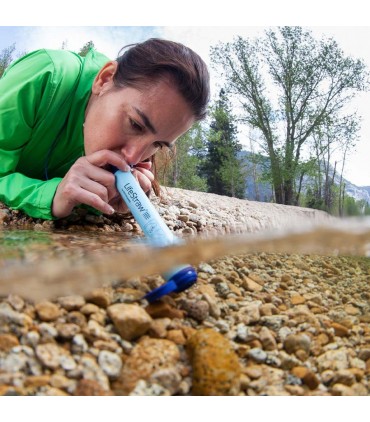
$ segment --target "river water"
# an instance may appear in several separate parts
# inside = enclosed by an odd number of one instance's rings
[[[184,244],[163,248],[153,248],[142,239],[129,234],[93,232],[65,231],[5,230],[0,230],[0,295],[16,294],[34,300],[39,300],[71,294],[84,294],[97,287],[127,278],[162,273],[179,264],[188,264],[195,265],[225,256],[246,253],[267,252],[303,254],[338,255],[353,255],[370,257],[370,217],[343,219],[318,224],[310,222],[279,230],[263,230],[259,232],[234,235],[210,236],[198,236],[185,239]]]

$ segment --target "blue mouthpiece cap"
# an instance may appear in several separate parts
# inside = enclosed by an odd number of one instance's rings
[[[192,266],[188,266],[175,273],[166,283],[150,292],[142,298],[145,299],[149,302],[153,302],[157,300],[163,296],[169,294],[173,292],[178,293],[185,290],[190,287],[196,282],[197,278],[197,272]]]

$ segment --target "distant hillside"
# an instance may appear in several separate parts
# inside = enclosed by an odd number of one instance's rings
[[[256,183],[253,176],[253,170],[254,166],[252,160],[253,153],[244,150],[240,152],[240,158],[243,159],[247,171],[246,184],[246,198],[250,200],[255,200],[263,202],[271,202],[273,195],[272,187],[269,183],[259,182]],[[358,186],[352,183],[348,179],[343,179],[345,186],[345,193],[349,196],[353,197],[356,201],[365,200],[370,206],[370,186]],[[263,170],[263,166],[259,164],[256,168],[257,181],[262,176]],[[265,159],[264,166],[268,167],[269,160],[266,156]],[[335,178],[335,183],[339,185],[339,177],[338,174]],[[304,185],[310,185],[309,180],[305,179]]]

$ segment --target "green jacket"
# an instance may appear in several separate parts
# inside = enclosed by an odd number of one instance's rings
[[[0,81],[0,201],[15,209],[20,209],[35,218],[52,219],[51,208],[54,195],[58,185],[76,159],[84,155],[83,126],[85,110],[90,96],[92,83],[99,70],[110,59],[92,49],[85,57],[63,50],[38,50],[23,57],[12,64],[6,71]]]

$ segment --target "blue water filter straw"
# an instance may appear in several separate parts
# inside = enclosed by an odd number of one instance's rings
[[[117,189],[133,215],[145,235],[150,241],[151,246],[162,247],[183,243],[168,227],[162,219],[158,212],[150,201],[133,175],[131,171],[124,172],[115,168],[113,171],[115,175]],[[178,293],[192,286],[197,281],[197,274],[195,269],[189,265],[179,265],[162,275],[166,283],[147,294],[142,298],[152,302],[163,296],[173,292]]]

